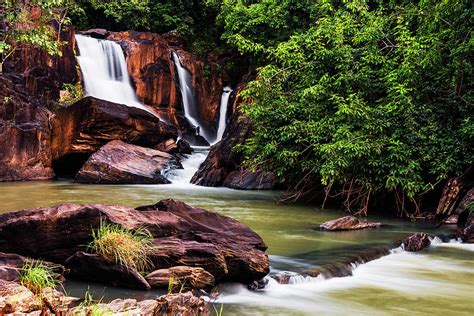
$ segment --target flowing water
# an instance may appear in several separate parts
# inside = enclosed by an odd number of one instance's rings
[[[221,140],[225,130],[226,126],[227,112],[228,108],[228,104],[230,96],[233,91],[230,87],[225,87],[222,94],[221,98],[220,107],[219,119],[217,133],[215,140],[211,143],[214,144]]]
[[[190,72],[182,66],[180,59],[176,52],[172,52],[173,58],[177,70],[179,82],[179,87],[181,92],[184,112],[186,118],[192,126],[198,129],[198,133],[203,137],[209,142],[213,139],[212,133],[199,123],[199,115],[197,111],[196,101],[192,85],[192,78]]]
[[[233,217],[248,225],[262,236],[267,244],[273,273],[283,271],[299,272],[328,263],[340,262],[354,253],[380,245],[389,246],[396,240],[418,231],[433,232],[433,225],[399,221],[395,219],[371,218],[389,225],[384,228],[345,232],[324,232],[317,229],[318,224],[345,214],[334,210],[324,212],[312,206],[276,204],[277,192],[252,191],[242,191],[220,188],[207,188],[190,185],[182,186],[176,183],[169,185],[85,185],[64,180],[41,182],[0,183],[0,212],[68,202],[75,203],[100,203],[136,206],[154,203],[163,198],[173,198],[182,200],[190,204]],[[223,284],[220,289],[222,293],[217,302],[224,304],[224,315],[443,315],[472,315],[474,311],[473,301],[474,285],[474,246],[455,242],[445,243],[436,240],[431,247],[419,253],[408,253],[396,248],[387,256],[354,267],[352,276],[336,278],[309,278],[293,277],[292,284],[282,285],[270,280],[265,290],[255,293],[238,284]],[[119,297],[149,297],[163,292],[146,293],[77,282],[68,282],[65,287],[73,295],[81,296],[88,287],[95,296],[107,300]],[[436,233],[449,234],[451,229],[446,228]],[[190,175],[177,178],[184,182]]]
[[[79,50],[79,54],[77,58],[83,77],[83,82],[86,95],[94,97],[112,102],[140,108],[153,113],[147,107],[140,103],[132,86],[125,59],[121,46],[115,42],[107,40],[102,40],[80,35],[76,35],[76,40]]]

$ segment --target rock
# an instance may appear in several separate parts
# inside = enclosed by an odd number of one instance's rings
[[[177,138],[177,131],[175,127],[165,124],[152,114],[141,109],[90,97],[86,97],[71,105],[58,111],[54,117],[52,124],[52,155],[55,165],[55,169],[59,172],[65,173],[70,170],[69,174],[75,175],[92,153],[96,152],[100,147],[113,140],[121,140],[128,143],[146,147],[153,147],[165,140],[172,138]]]
[[[403,247],[405,251],[414,252],[420,251],[423,249],[429,246],[431,243],[429,235],[425,233],[417,233],[413,235],[406,238],[399,242]]]
[[[208,272],[201,268],[182,266],[177,266],[166,269],[162,269],[153,271],[145,277],[152,288],[167,288],[171,279],[174,281],[177,288],[184,287],[182,288],[201,289],[208,289],[213,287],[215,283],[214,277]]]
[[[79,34],[92,37],[98,39],[106,39],[110,34],[110,32],[108,30],[99,28],[93,28],[95,29],[91,29],[84,31],[78,32],[78,34]]]
[[[461,238],[462,238],[463,242],[470,243],[474,243],[474,223],[471,222],[467,227],[463,230]]]
[[[0,315],[7,314],[15,313],[16,316],[19,313],[29,313],[41,309],[41,300],[38,299],[35,294],[25,287],[17,283],[1,280],[0,281]]]
[[[164,172],[170,168],[179,166],[172,155],[160,151],[129,144],[118,140],[109,142],[92,155],[76,175],[76,182],[83,183],[122,184],[130,183],[135,184],[158,184],[171,183],[164,177]]]
[[[381,223],[362,221],[357,218],[353,216],[347,216],[326,222],[320,225],[320,229],[331,231],[352,230],[370,228],[380,227]]]
[[[236,170],[229,173],[224,181],[223,185],[227,187],[236,189],[255,190],[270,190],[275,187],[276,179],[275,175],[273,173],[260,171],[253,172],[249,170]]]
[[[223,86],[219,68],[215,59],[204,60],[193,54],[176,47],[169,46],[179,44],[176,37],[169,34],[165,37],[155,33],[145,32],[126,31],[112,34],[107,38],[118,42],[124,47],[129,72],[136,86],[136,94],[142,102],[161,111],[166,111],[170,122],[174,122],[178,126],[183,126],[176,115],[183,111],[180,89],[177,85],[178,80],[174,62],[172,56],[172,52],[178,53],[184,67],[190,72],[195,95],[198,107],[197,112],[201,123],[208,128],[215,128],[217,115]]]
[[[50,100],[58,101],[59,93],[63,83],[76,83],[79,77],[76,65],[75,52],[75,33],[73,27],[63,27],[58,39],[66,44],[61,46],[61,55],[51,56],[46,50],[36,47],[25,45],[14,56],[16,63],[15,63],[17,71],[24,74],[26,78],[25,84],[30,93],[36,96]],[[58,32],[58,25],[54,20],[50,24],[56,33]]]
[[[189,206],[182,202],[170,199],[162,201],[154,205],[144,206],[134,209],[122,206],[109,206],[97,204],[82,205],[72,204],[64,204],[52,207],[44,207],[0,214],[0,251],[17,253],[34,258],[43,258],[54,262],[65,263],[68,258],[85,249],[92,239],[91,232],[99,227],[101,220],[117,224],[131,229],[138,228],[148,229],[155,239],[154,242],[157,246],[150,255],[156,269],[167,268],[179,265],[201,267],[212,274],[217,281],[226,280],[247,283],[260,279],[269,272],[269,257],[265,254],[266,246],[261,238],[248,227],[229,217]]]
[[[71,275],[79,278],[82,280],[105,283],[113,285],[142,290],[149,290],[151,287],[141,274],[135,268],[130,268],[110,262],[95,254],[91,254],[79,251],[64,261],[66,266],[71,269]]]
[[[42,180],[51,178],[55,175],[51,167],[52,161],[51,156],[49,118],[47,110],[44,108],[41,99],[34,96],[29,92],[23,84],[24,77],[18,75],[8,74],[0,74],[0,181]]]
[[[252,131],[249,119],[245,117],[236,109],[231,116],[221,141],[211,147],[210,151],[204,162],[200,165],[199,169],[192,178],[191,183],[198,185],[214,187],[223,186],[228,186],[239,189],[273,189],[276,183],[276,178],[273,174],[260,171],[253,172],[242,167],[244,157],[242,153],[234,149],[237,145],[242,144],[249,138]],[[232,108],[237,109],[242,101],[238,96],[233,103]],[[237,89],[236,96],[245,87],[241,84]]]
[[[173,294],[169,294],[161,296],[157,299],[158,305],[154,312],[154,315],[172,316],[179,315],[185,316],[202,315],[207,315],[208,311],[207,306],[203,298],[198,297],[194,296],[192,292],[184,292],[186,293]]]
[[[438,216],[443,216],[450,215],[454,209],[456,203],[462,190],[463,182],[462,178],[451,178],[446,184],[443,189],[441,197],[439,203],[437,207],[436,214]]]
[[[188,142],[180,138],[177,142],[173,139],[169,139],[157,145],[154,149],[168,153],[173,154],[190,154],[192,153],[192,149]]]
[[[451,215],[446,219],[444,220],[444,224],[457,224],[458,220],[458,215]]]

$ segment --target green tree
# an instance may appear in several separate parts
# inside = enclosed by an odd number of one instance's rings
[[[415,205],[421,194],[432,189],[436,183],[450,176],[462,174],[473,162],[472,67],[470,60],[472,49],[472,9],[469,1],[452,0],[388,1],[317,1],[309,3],[305,1],[287,1],[277,2],[263,1],[222,1],[223,10],[220,19],[225,22],[225,39],[244,53],[264,56],[256,80],[249,84],[245,92],[244,113],[250,117],[255,129],[253,136],[243,147],[249,166],[273,171],[288,180],[296,199],[305,192],[313,193],[317,183],[325,185],[329,194],[335,188],[346,197],[346,207],[366,214],[370,197],[388,192],[394,195],[403,213],[409,200]],[[287,12],[299,7],[310,15],[309,23],[292,23],[294,17]],[[275,17],[275,21],[265,20],[267,16]]]

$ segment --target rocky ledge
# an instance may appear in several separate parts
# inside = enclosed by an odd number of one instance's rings
[[[269,272],[269,260],[265,251],[267,247],[261,238],[248,227],[229,217],[190,206],[182,202],[170,199],[161,201],[153,205],[143,206],[133,209],[125,206],[64,204],[58,206],[29,209],[0,215],[0,251],[51,261],[62,265],[71,270],[70,274],[94,281],[106,283],[116,283],[122,286],[147,289],[153,285],[161,288],[165,283],[160,279],[172,273],[198,287],[210,288],[213,284],[225,280],[247,283],[261,279]],[[87,253],[87,246],[92,240],[92,230],[96,230],[104,221],[130,229],[147,229],[152,236],[153,247],[149,254],[153,267],[150,271],[157,270],[144,278],[136,271],[119,266],[114,262],[109,262],[93,254]],[[172,268],[168,271],[161,270]]]

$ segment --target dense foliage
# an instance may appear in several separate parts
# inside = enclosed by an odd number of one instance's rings
[[[0,72],[2,72],[3,66],[6,60],[25,45],[40,47],[52,55],[60,55],[62,43],[57,36],[57,33],[50,22],[56,20],[56,26],[59,30],[65,25],[70,23],[68,12],[70,8],[75,7],[73,0],[33,0],[29,1],[7,0],[0,4],[1,21],[0,22]]]
[[[258,54],[267,60],[258,71],[258,78],[249,84],[245,93],[246,103],[243,109],[255,125],[255,133],[244,147],[250,166],[274,171],[289,180],[298,193],[295,197],[314,187],[315,181],[320,181],[325,186],[343,188],[349,207],[357,205],[364,213],[370,197],[379,192],[394,192],[403,207],[405,199],[411,201],[446,177],[460,174],[472,164],[474,127],[472,113],[472,66],[470,60],[472,49],[472,9],[469,1],[450,0],[392,1],[279,1],[261,0],[246,5],[243,1],[223,1],[221,21],[225,21],[225,37],[243,53]],[[297,16],[307,16],[307,26],[291,12],[297,10]]]

